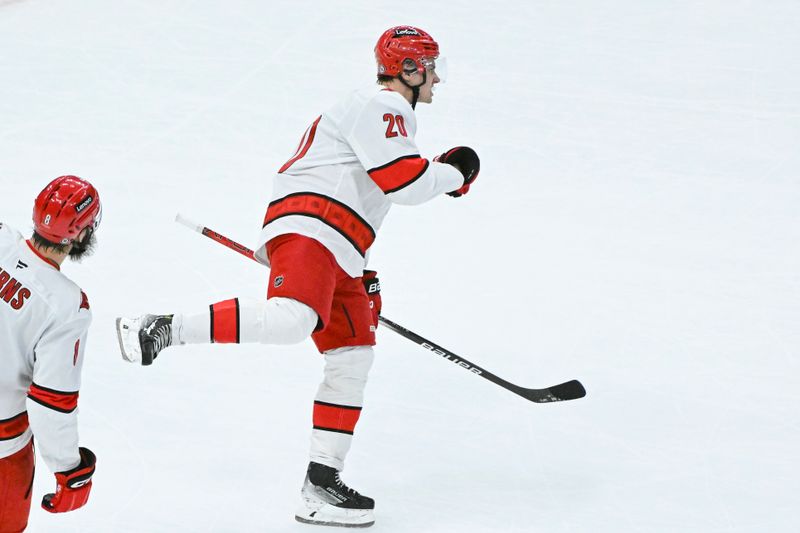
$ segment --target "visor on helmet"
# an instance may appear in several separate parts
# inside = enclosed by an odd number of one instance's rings
[[[436,72],[435,73],[441,82],[445,82],[447,78],[448,72],[448,66],[446,57],[440,56],[440,57],[431,59],[423,58],[423,63],[428,71]]]
[[[415,62],[414,60],[410,59],[403,60],[403,70],[405,73],[412,74],[420,70],[420,66],[426,70],[426,71],[435,73],[441,82],[446,81],[447,73],[447,61],[445,57],[440,56],[438,57],[424,57]]]

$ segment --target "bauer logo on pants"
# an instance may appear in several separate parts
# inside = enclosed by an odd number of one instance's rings
[[[280,287],[283,284],[284,280],[284,276],[282,275],[280,275],[275,277],[273,285],[276,288]]]

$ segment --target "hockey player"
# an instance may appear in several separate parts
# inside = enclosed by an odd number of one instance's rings
[[[257,259],[271,267],[266,301],[251,305],[236,298],[212,304],[207,311],[194,315],[145,315],[136,319],[118,318],[117,330],[124,359],[148,365],[167,346],[197,343],[241,343],[294,344],[310,336],[325,359],[324,379],[314,401],[310,459],[296,520],[313,524],[366,527],[373,524],[374,500],[347,487],[339,476],[363,405],[363,393],[372,361],[380,302],[379,285],[375,272],[364,270],[375,236],[392,204],[420,204],[446,193],[456,197],[466,194],[479,172],[479,158],[472,149],[458,146],[431,160],[421,156],[414,142],[417,126],[414,110],[417,103],[432,103],[434,85],[440,81],[436,66],[440,46],[428,33],[408,25],[389,29],[381,35],[375,48],[378,83],[355,92],[314,120],[304,134],[295,154],[278,170],[256,252]]]
[[[72,511],[83,506],[89,497],[96,460],[92,451],[78,446],[77,405],[87,332],[92,318],[87,296],[59,270],[66,257],[78,260],[90,251],[101,215],[101,203],[96,189],[86,181],[74,176],[62,176],[49,183],[35,200],[33,212],[34,232],[28,240],[7,225],[0,224],[0,382],[0,533],[21,532],[26,527],[30,510],[34,468],[33,436],[48,468],[55,473],[56,491],[43,497],[42,508],[53,513]]]

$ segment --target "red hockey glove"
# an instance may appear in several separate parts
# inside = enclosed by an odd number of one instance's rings
[[[435,157],[433,161],[449,164],[453,166],[461,172],[464,177],[464,185],[458,189],[447,194],[454,197],[460,197],[468,192],[471,184],[477,179],[480,169],[480,161],[476,152],[472,148],[460,146],[451,149],[443,154]]]
[[[370,302],[370,308],[372,312],[373,322],[376,328],[378,325],[378,318],[381,312],[382,302],[380,294],[380,282],[375,271],[368,270],[364,270],[362,280]]]
[[[85,505],[88,499],[92,483],[91,478],[95,471],[96,457],[94,453],[88,449],[81,447],[79,450],[81,461],[79,465],[68,471],[55,473],[57,484],[55,493],[46,494],[42,501],[42,508],[51,513],[60,513],[75,510]]]

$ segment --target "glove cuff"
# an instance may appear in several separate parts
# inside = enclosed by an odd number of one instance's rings
[[[42,509],[52,513],[60,513],[74,510],[83,506],[88,500],[92,484],[91,479],[95,471],[96,455],[87,448],[80,447],[79,452],[81,459],[80,465],[67,471],[55,473],[57,485],[55,493],[47,494],[42,499]]]

